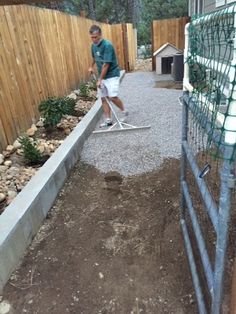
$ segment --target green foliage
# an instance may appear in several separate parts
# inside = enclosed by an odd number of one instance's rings
[[[149,44],[151,43],[151,24],[153,20],[172,18],[176,18],[188,15],[188,0],[119,0],[121,1],[113,0],[63,0],[58,2],[57,2],[56,8],[65,12],[78,15],[81,11],[85,11],[88,18],[92,18],[96,17],[96,20],[102,22],[108,22],[112,24],[119,23],[133,23],[138,29],[138,45]],[[51,1],[47,4],[41,4],[39,5],[49,7],[53,5]]]
[[[60,122],[63,115],[71,115],[75,114],[75,109],[76,101],[73,99],[65,97],[62,98],[58,97],[59,98],[53,97],[51,97],[46,100],[41,102],[39,106],[39,111],[44,119],[44,126],[47,127],[53,127],[57,125]]]
[[[145,44],[145,46],[144,44],[145,48],[142,54],[144,59],[150,58],[152,56],[151,49],[151,45],[149,45]]]
[[[138,45],[142,45],[151,44],[151,25],[148,25],[144,22],[139,24],[137,29],[138,37]]]
[[[93,91],[96,91],[97,89],[97,81],[94,79],[92,79],[92,80],[88,82],[88,88]]]
[[[85,99],[90,98],[90,90],[89,85],[85,83],[81,83],[79,86],[79,95],[80,97]]]
[[[37,142],[33,139],[26,135],[24,135],[19,138],[19,141],[22,146],[23,154],[23,155],[26,160],[30,162],[38,162],[42,160],[42,155],[40,151],[38,150],[37,146]]]

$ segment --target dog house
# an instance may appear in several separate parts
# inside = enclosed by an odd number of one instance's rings
[[[153,53],[153,55],[156,61],[156,73],[159,74],[171,74],[171,65],[173,62],[173,56],[176,54],[182,53],[182,51],[173,45],[169,43],[166,43]]]

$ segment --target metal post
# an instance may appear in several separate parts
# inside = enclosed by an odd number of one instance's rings
[[[188,106],[184,98],[185,95],[189,95],[189,93],[183,83],[183,92],[182,121],[182,145],[183,143],[183,142],[187,141],[188,129],[188,117],[189,113],[188,110]],[[190,23],[187,23],[185,27],[185,39],[184,60],[184,80],[188,80],[186,81],[189,82],[189,67],[187,62],[189,45],[189,27]],[[186,155],[184,150],[183,145],[181,147],[181,170],[180,168],[181,174],[180,181],[182,182],[186,181],[186,161],[187,163]],[[181,183],[181,207],[180,218],[184,220],[185,214],[186,204],[182,187]]]
[[[185,219],[185,214],[186,204],[184,194],[182,187],[182,182],[185,182],[186,180],[186,170],[187,160],[185,152],[183,145],[184,142],[187,141],[188,125],[188,109],[187,105],[185,101],[183,101],[182,112],[182,138],[181,157],[181,175],[180,179],[181,183],[181,209],[180,213],[181,219]],[[186,93],[188,92],[183,92]]]
[[[221,188],[219,209],[218,222],[218,227],[216,247],[215,264],[214,289],[213,299],[212,303],[211,314],[219,314],[221,311],[221,307],[223,288],[223,284],[225,265],[225,261],[226,253],[228,238],[228,225],[230,216],[231,194],[231,189],[229,186],[229,179],[231,175],[232,164],[234,164],[229,160],[225,160],[221,172]],[[232,154],[232,147],[227,147],[226,150],[227,151],[226,156]]]
[[[225,146],[224,161],[221,172],[221,188],[219,210],[218,227],[216,247],[215,266],[215,270],[214,293],[211,312],[212,314],[216,314],[220,313],[221,307],[223,288],[223,284],[226,252],[228,239],[228,225],[230,216],[231,202],[232,187],[230,183],[231,175],[232,177],[233,167],[234,152],[236,141],[236,89],[235,80],[236,76],[235,72],[236,64],[236,39],[234,36],[234,46],[233,57],[229,74],[229,80],[233,85],[233,89],[231,94],[231,98],[228,104],[228,114],[226,117],[224,126],[225,132]],[[236,30],[236,21],[235,6],[233,6],[234,18],[234,34]]]
[[[189,264],[192,276],[194,286],[196,294],[197,302],[198,304],[199,314],[207,314],[202,291],[199,279],[195,262],[192,249],[190,240],[189,235],[187,229],[186,223],[182,218],[181,221],[181,225],[184,238],[185,244],[186,249],[189,262]]]

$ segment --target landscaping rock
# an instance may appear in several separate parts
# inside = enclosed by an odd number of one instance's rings
[[[13,144],[13,145],[15,149],[15,150],[21,148],[21,145],[19,141],[17,139]]]
[[[4,201],[6,199],[6,195],[4,193],[0,193],[0,203]]]
[[[7,201],[7,205],[9,205],[17,195],[17,192],[12,190],[8,190],[7,195],[8,193]]]
[[[64,130],[68,129],[73,130],[78,123],[79,118],[74,116],[70,116],[66,115],[68,116],[63,117],[61,121],[57,124],[57,128]],[[64,133],[68,135],[71,132],[67,133],[69,131],[67,131]]]
[[[3,156],[6,158],[10,156],[12,154],[10,152],[5,150],[5,151],[2,152]]]
[[[17,152],[16,150],[17,155],[22,156],[23,154],[23,150],[21,149],[17,149]]]
[[[12,165],[12,161],[10,160],[8,160],[4,162],[4,165],[8,167],[10,167]]]
[[[68,98],[76,100],[77,98],[77,96],[74,92],[72,93],[66,97],[68,97]]]
[[[9,145],[6,147],[6,151],[10,152],[10,154],[14,152],[15,151],[15,147],[13,145]]]
[[[36,125],[38,127],[43,127],[44,125],[43,118],[40,118]]]
[[[10,167],[8,171],[10,175],[15,176],[13,177],[17,177],[19,175],[20,171],[21,170],[17,167]]]
[[[2,193],[6,195],[7,193],[7,189],[5,185],[6,184],[2,184],[1,183],[0,188],[1,193]]]
[[[45,151],[45,147],[44,144],[39,144],[41,145],[38,145],[37,149],[39,150],[42,155]]]
[[[29,137],[30,135],[30,137],[35,135],[36,130],[33,128],[31,128],[26,131],[26,132]]]
[[[31,128],[32,129],[36,132],[37,131],[37,127],[34,123],[33,125],[32,123]]]
[[[10,314],[11,308],[11,306],[8,302],[4,301],[0,303],[0,314]]]
[[[5,173],[8,168],[8,167],[4,165],[0,165],[0,174],[3,173]]]
[[[0,164],[1,166],[4,162],[4,157],[1,153],[0,155]]]
[[[15,191],[9,190],[8,193],[8,198],[11,199],[15,198],[17,194]]]
[[[71,131],[69,128],[66,128],[64,131],[65,134],[68,135],[72,132]]]

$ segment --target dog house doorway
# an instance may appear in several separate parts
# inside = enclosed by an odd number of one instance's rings
[[[164,74],[171,74],[171,65],[173,62],[173,57],[162,57],[161,60],[161,73]]]

